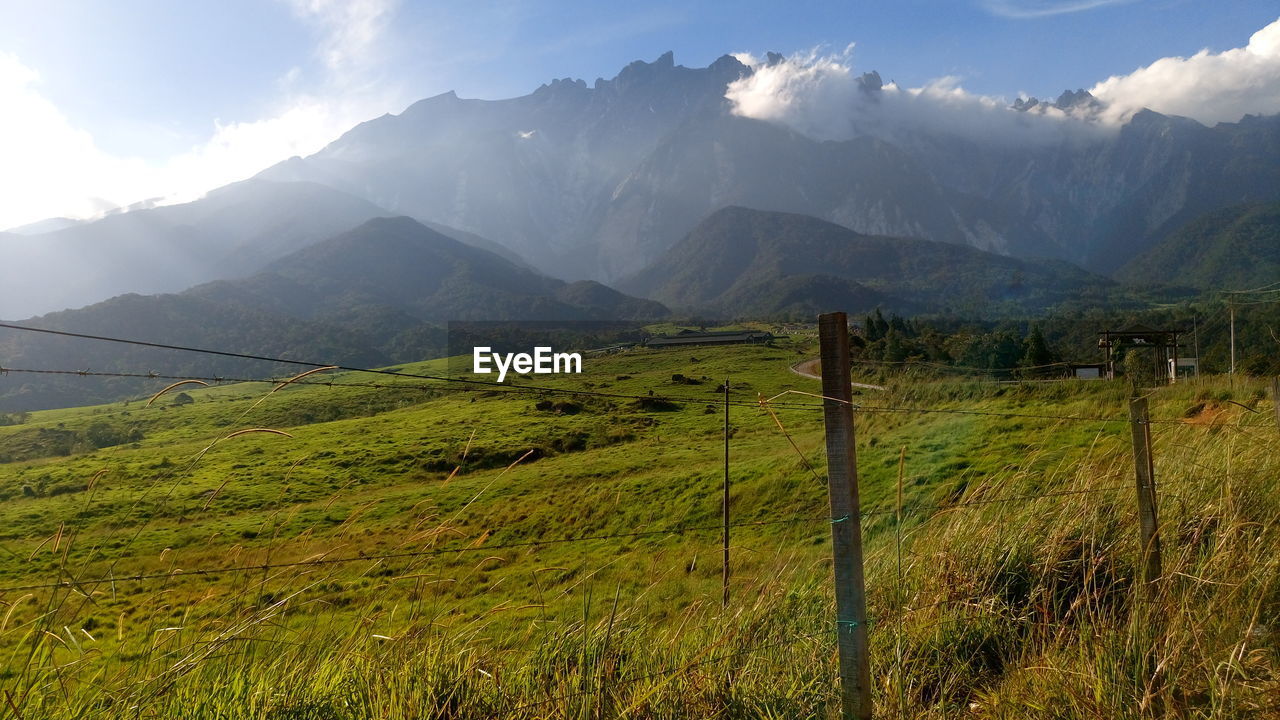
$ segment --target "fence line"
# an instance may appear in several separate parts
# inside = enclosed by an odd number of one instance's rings
[[[222,376],[177,375],[148,373],[12,368],[0,366],[0,374],[17,373],[96,377],[173,380],[193,380],[212,383],[250,383],[319,386],[331,388],[356,388],[400,391],[405,390],[438,393],[456,392],[467,393],[542,395],[553,394],[628,400],[681,402],[691,405],[724,405],[724,398],[684,396],[654,393],[645,395],[523,385],[511,385],[460,378],[446,378],[452,383],[477,383],[484,387],[433,386],[408,383],[391,384],[356,382],[343,382],[282,378],[245,378]],[[861,404],[851,403],[856,412],[887,414],[945,414],[1090,423],[1130,424],[1132,420],[1119,416],[1061,415],[1009,412],[963,408],[887,406]],[[821,403],[793,402],[762,398],[757,400],[727,400],[729,405],[739,407],[762,407],[803,410],[822,410]],[[1152,418],[1149,423],[1205,428],[1222,426],[1190,423],[1180,418]],[[390,373],[386,371],[331,366],[323,366],[346,372]],[[409,378],[442,379],[437,377],[401,374]]]
[[[210,576],[296,567],[306,567],[420,557],[429,557],[465,552],[489,551],[615,539],[684,534],[703,531],[722,530],[724,526],[720,525],[676,526],[661,529],[609,534],[521,541],[492,545],[467,545],[456,547],[382,554],[367,554],[336,558],[323,558],[275,563],[257,563],[219,568],[193,568],[151,573],[113,575],[86,580],[66,580],[35,584],[0,587],[0,593],[100,584],[111,582],[131,582],[170,578]],[[986,505],[1029,502],[1045,499],[1123,491],[1128,487],[1106,487],[1083,490],[1060,491],[950,503],[910,504],[903,507],[903,515],[927,512],[942,512]],[[767,520],[730,523],[730,528],[749,528],[775,525],[830,522],[830,518],[823,516],[801,516]],[[896,506],[860,511],[860,517],[868,517],[896,514]],[[467,539],[472,544],[485,536]]]
[[[468,540],[471,544],[457,547],[328,558],[323,556],[299,561],[239,565],[223,568],[204,568],[104,577],[87,580],[71,579],[39,584],[0,587],[0,592],[15,592],[41,589],[64,588],[77,589],[107,583],[206,576],[267,571],[273,569],[335,565],[368,561],[376,563],[387,560],[439,556],[455,553],[499,550],[639,537],[674,535],[723,529],[727,524],[718,523],[699,526],[679,525],[667,528],[620,533],[516,541],[493,545],[475,544],[489,536],[487,532],[479,538]],[[698,404],[713,404],[710,398],[680,398],[658,395],[633,395],[520,385],[508,386],[490,382],[428,376],[338,366],[336,370],[398,375],[417,379],[446,380],[490,387],[435,387],[407,384],[339,383],[310,380],[256,380],[216,378],[216,382],[261,382],[315,385],[334,387],[367,387],[383,390],[419,390],[437,392],[557,393],[643,400],[650,399],[676,400]],[[1159,420],[1073,415],[1053,415],[1026,413],[1010,413],[960,408],[867,406],[845,401],[855,411],[874,413],[934,413],[1081,422],[1123,423],[1135,428],[1160,423],[1187,426],[1182,420]],[[1058,491],[978,499],[951,503],[922,504],[856,511],[859,517],[906,512],[946,511],[1004,503],[1028,503],[1046,499],[1116,492],[1129,489],[1124,486]],[[721,662],[767,649],[827,635],[828,630],[713,657],[682,663],[663,670],[610,680],[614,684],[623,685],[685,672],[694,667]],[[138,342],[13,326],[0,323],[0,327],[7,327],[173,349],[308,365],[313,363],[282,360]],[[163,376],[155,373],[137,374],[15,369],[0,368],[2,372],[128,377],[152,379],[195,379],[182,376]],[[849,518],[830,518],[825,515],[730,523],[726,527],[744,527],[825,522],[838,523]],[[824,404],[804,403],[778,403],[762,400],[757,402],[733,401],[735,405],[755,406],[772,412],[772,407],[822,409]],[[593,691],[580,691],[505,710],[515,712],[584,695],[591,695]],[[815,477],[817,473],[779,422],[778,427]],[[726,397],[722,402],[729,406],[726,382]],[[841,630],[840,621],[836,621],[836,631]],[[1155,481],[1147,480],[1153,491]],[[923,608],[912,608],[909,612],[916,612]]]
[[[621,685],[630,684],[686,672],[692,668],[722,662],[736,658],[751,655],[766,649],[787,646],[805,640],[826,637],[831,630],[793,637],[768,643],[751,648],[724,654],[715,657],[681,663],[678,667],[673,667],[628,678],[614,679],[609,682]],[[516,712],[591,694],[594,692],[588,690],[569,693],[545,700],[521,705],[511,708],[507,712]]]
[[[560,394],[630,400],[660,400],[699,404],[723,405],[724,398],[708,397],[676,396],[664,394],[641,395],[537,386],[503,384],[460,378],[450,379],[455,383],[475,383],[484,387],[469,387],[426,385],[403,383],[392,384],[360,382],[341,382],[284,378],[246,378],[222,376],[176,375],[153,373],[134,373],[101,371],[57,370],[0,367],[0,375],[11,373],[95,377],[172,380],[189,380],[220,384],[252,383],[318,386],[333,388],[355,388],[389,390],[410,390],[437,393],[451,392],[526,395]],[[812,409],[821,407],[813,403],[782,402],[776,406],[791,409]],[[743,407],[758,407],[759,401],[730,399],[729,405]],[[333,366],[333,369],[348,372],[383,372],[375,370],[358,370]],[[424,379],[435,379],[429,375]]]
[[[454,553],[488,551],[615,539],[670,535],[682,535],[687,533],[723,529],[722,522],[713,525],[691,526],[676,526],[654,530],[598,535],[519,541],[495,545],[473,544],[484,537],[467,539],[472,544],[458,547],[380,554],[367,554],[334,558],[322,558],[276,563],[261,563],[219,568],[202,568],[130,575],[116,575],[88,580],[73,581],[69,580],[30,585],[0,587],[0,592],[11,592],[60,587],[73,587],[111,582],[126,582],[192,576],[210,576],[284,568],[322,566],[369,561],[439,556]],[[741,528],[823,521],[824,517],[812,516],[732,523],[730,527]]]

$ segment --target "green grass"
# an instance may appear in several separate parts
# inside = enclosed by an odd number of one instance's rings
[[[196,402],[174,407],[172,398],[36,413],[21,425],[0,428],[0,588],[76,578],[93,584],[0,593],[0,709],[27,718],[129,716],[201,718],[632,717],[834,717],[838,709],[826,494],[766,411],[744,405],[731,408],[734,523],[733,537],[733,602],[720,608],[719,533],[715,528],[566,543],[520,543],[709,526],[719,523],[723,416],[716,387],[729,375],[735,401],[819,388],[786,367],[815,353],[808,340],[782,339],[777,346],[637,351],[587,360],[584,376],[515,381],[612,393],[697,398],[660,411],[623,399],[339,387],[350,382],[416,382],[335,373],[337,387],[242,385],[186,391]],[[1151,698],[1196,717],[1258,717],[1277,691],[1277,461],[1275,420],[1259,381],[1214,379],[1155,391],[1151,415],[1186,422],[1158,424],[1154,431],[1167,573],[1157,602],[1145,601],[1132,580],[1137,551],[1128,425],[963,414],[860,412],[858,441],[865,542],[877,712],[894,717],[1136,717]],[[889,390],[859,395],[866,406],[971,409],[1000,413],[1124,417],[1125,388],[1103,381],[1010,385],[888,376]],[[821,412],[778,407],[777,416],[810,464],[823,469]],[[388,554],[400,557],[197,576],[178,572]],[[893,510],[902,448],[905,513],[899,547]],[[407,372],[444,373],[443,361],[401,366]],[[1066,491],[1081,493],[1014,502],[987,501]],[[273,428],[293,437],[259,432],[222,439],[244,428]],[[173,573],[143,582],[117,578],[139,573]]]

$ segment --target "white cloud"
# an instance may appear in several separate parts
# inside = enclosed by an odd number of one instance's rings
[[[297,16],[318,26],[323,34],[319,53],[326,66],[335,73],[345,74],[375,63],[380,56],[386,28],[398,3],[394,0],[288,0]]]
[[[1114,120],[1123,120],[1144,107],[1161,113],[1188,116],[1207,124],[1238,121],[1245,114],[1271,114],[1280,112],[1280,18],[1252,35],[1247,46],[1214,54],[1205,49],[1190,57],[1169,57],[1160,59],[1127,75],[1111,77],[1095,86],[1090,92],[1109,103],[1108,117]]]
[[[0,137],[0,156],[3,160],[0,176],[0,228],[57,215],[93,215],[119,203],[145,198],[145,191],[133,180],[147,168],[141,161],[110,157],[97,148],[90,134],[73,126],[59,110],[36,90],[40,76],[12,55],[0,53]]]
[[[1246,114],[1280,114],[1280,23],[1279,19],[1255,33],[1245,47],[1214,53],[1204,50],[1192,56],[1162,58],[1125,76],[1114,76],[1094,86],[1091,91],[1102,105],[1063,111],[1043,102],[1030,111],[1013,111],[1005,98],[979,95],[965,91],[954,76],[937,79],[921,87],[904,89],[890,83],[879,91],[868,91],[853,68],[851,47],[840,54],[803,53],[773,65],[763,64],[745,52],[738,57],[753,61],[754,74],[730,84],[726,95],[738,115],[779,123],[814,138],[842,140],[863,134],[909,142],[913,134],[948,135],[997,144],[1095,139],[1112,132],[1142,108],[1193,118],[1207,124],[1237,121]]]
[[[903,89],[891,83],[878,90],[866,86],[862,77],[853,71],[851,46],[841,54],[824,56],[811,51],[771,65],[754,65],[754,73],[731,84],[725,93],[737,115],[784,124],[806,135],[825,140],[842,140],[861,135],[908,141],[917,133],[958,137],[1002,144],[1057,141],[1069,136],[1093,137],[1110,129],[1043,105],[1030,112],[1013,111],[1004,99],[967,93],[954,77],[943,77],[918,88]]]
[[[1030,19],[1079,12],[1107,6],[1127,3],[1133,0],[984,0],[981,4],[988,12],[1003,17],[1017,19]]]
[[[40,75],[13,55],[0,53],[0,182],[0,230],[53,216],[88,217],[148,198],[160,198],[167,203],[192,200],[221,185],[240,180],[288,157],[313,153],[356,124],[401,105],[399,93],[387,85],[363,82],[381,63],[380,36],[395,5],[391,0],[354,0],[350,3],[327,0],[292,0],[300,16],[319,25],[322,35],[318,49],[327,73],[317,92],[297,92],[302,73],[294,67],[279,80],[280,100],[262,118],[224,122],[212,118],[207,139],[184,152],[162,160],[150,162],[109,153],[98,147],[89,131],[72,123],[40,90]]]

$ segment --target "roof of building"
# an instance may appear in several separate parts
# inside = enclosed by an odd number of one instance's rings
[[[774,337],[769,331],[726,331],[700,332],[685,329],[673,335],[661,335],[648,338],[644,344],[652,346],[700,344],[726,344],[768,341]]]

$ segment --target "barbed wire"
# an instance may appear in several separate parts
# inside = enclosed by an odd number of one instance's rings
[[[128,339],[25,326],[8,323],[0,323],[0,328],[19,330],[83,339],[234,358],[293,365],[318,369],[323,368],[347,372],[355,372],[485,387],[504,392],[551,393],[639,400],[663,400],[707,404],[724,404],[724,399],[712,401],[707,398],[697,398],[668,395],[638,395],[500,382],[470,378],[464,378],[342,365],[337,363],[322,363],[218,350],[214,350]],[[755,405],[754,401],[730,400],[730,404]],[[807,408],[821,407],[810,403],[794,403]],[[84,374],[75,370],[74,374]]]
[[[659,529],[610,534],[517,541],[494,545],[475,544],[479,538],[468,540],[470,544],[447,548],[379,554],[364,554],[334,558],[322,558],[273,563],[256,563],[220,568],[199,568],[127,575],[113,575],[92,580],[65,580],[17,586],[0,587],[0,593],[99,584],[107,582],[134,582],[156,579],[209,576],[297,567],[323,566],[361,562],[437,556],[458,552],[490,551],[561,544],[664,535],[682,535],[686,533],[724,529],[722,523],[697,526],[675,526]],[[910,504],[903,507],[903,513],[917,514],[926,511],[946,511],[984,505],[1035,501],[1044,499],[1122,491],[1127,487],[1119,486],[1078,490],[1058,491],[948,503]],[[823,516],[795,516],[781,519],[729,523],[731,528],[744,528],[786,524],[841,522],[847,518],[830,518]],[[860,517],[896,514],[897,507],[881,507],[859,512]]]
[[[644,401],[661,400],[705,405],[726,403],[738,406],[756,406],[759,402],[678,396],[666,394],[638,395],[591,390],[519,384],[380,369],[358,367],[199,348],[25,326],[0,322],[2,328],[186,352],[301,366],[315,369],[324,368],[347,372],[356,372],[467,385],[468,389],[487,388],[495,392],[517,392],[541,394],[559,394]],[[1128,418],[1075,415],[1058,416],[1028,413],[1006,413],[994,411],[950,408],[880,407],[849,403],[859,410],[870,412],[933,413],[1101,423],[1132,423]],[[0,368],[1,371],[93,376],[114,376],[114,373],[92,373],[88,371],[39,371]],[[822,403],[771,402],[774,407],[811,410],[822,409]],[[207,379],[145,373],[120,373],[122,377],[153,377],[157,379]],[[1150,423],[1181,423],[1181,420],[1153,419]],[[241,382],[284,382],[280,380],[258,380],[240,379]],[[303,384],[325,384],[317,381],[297,381]],[[227,378],[214,377],[211,381],[227,381]],[[334,383],[335,388],[349,383]],[[833,402],[847,402],[837,399]]]
[[[1123,417],[1114,417],[1079,415],[1054,415],[1031,413],[1003,412],[971,409],[887,406],[855,405],[857,411],[870,413],[947,414],[996,417],[1022,419],[1032,419],[1100,423],[1116,423],[1131,424],[1135,422],[1141,423],[1144,421],[1136,421]],[[1179,419],[1150,419],[1145,422],[1152,424],[1188,424]]]
[[[825,637],[830,634],[832,630],[826,630],[775,641],[736,651],[698,660],[692,660],[682,663],[678,666],[627,677],[609,679],[611,686],[627,685],[683,673],[693,668],[723,662],[740,657],[749,656],[764,650],[787,646],[801,641]],[[544,700],[519,705],[506,711],[513,713],[593,694],[595,690],[580,690],[570,693],[566,693]]]
[[[533,386],[503,385],[480,387],[441,386],[406,383],[389,384],[353,381],[293,380],[284,377],[252,378],[225,376],[175,375],[153,372],[139,373],[79,370],[11,368],[0,366],[0,376],[9,373],[167,380],[190,380],[218,384],[246,383],[303,385],[336,388],[353,388],[387,390],[404,390],[431,393],[472,393],[529,395],[566,394],[614,399],[678,402],[692,404],[724,406],[725,402],[721,393],[702,398],[661,394],[643,395]],[[787,409],[822,409],[820,404],[792,402],[777,405]],[[758,400],[728,400],[732,407],[758,407]],[[459,382],[469,383],[474,381],[462,379],[454,379]]]
[[[0,374],[19,373],[90,377],[108,377],[167,380],[191,380],[213,383],[246,383],[302,385],[335,388],[353,388],[415,391],[432,393],[467,392],[494,394],[556,394],[642,401],[662,401],[700,405],[722,406],[727,402],[721,396],[696,397],[661,394],[644,395],[540,386],[510,385],[456,378],[450,380],[461,383],[478,383],[484,387],[429,386],[406,383],[391,384],[360,382],[344,382],[282,378],[254,378],[163,374],[155,372],[139,373],[80,370],[13,368],[0,366]],[[1099,423],[1131,424],[1136,421],[1123,417],[1008,412],[961,408],[880,406],[848,402],[857,411],[869,413],[942,414],[966,415],[1021,419]],[[824,404],[768,400],[727,400],[729,405],[737,407],[760,407],[764,405],[775,408],[809,410],[823,410]],[[1153,418],[1146,421],[1151,424],[1196,425],[1177,418]],[[377,370],[358,370],[346,368],[348,372],[385,372]],[[847,402],[839,399],[830,399],[838,404]],[[324,366],[343,371],[341,366]]]
[[[65,580],[29,585],[0,587],[0,592],[9,592],[100,584],[110,582],[131,582],[189,576],[210,576],[296,567],[324,566],[369,561],[377,561],[446,555],[451,553],[489,551],[615,539],[668,535],[681,535],[693,532],[720,530],[724,527],[723,522],[712,525],[692,526],[675,526],[659,529],[610,534],[517,541],[494,545],[476,544],[480,538],[469,539],[470,544],[446,548],[378,554],[364,554],[334,558],[318,558],[286,562],[246,564],[221,568],[199,568],[127,575],[116,575],[90,580],[73,581]],[[731,523],[729,527],[740,528],[824,521],[819,515],[768,520]]]

